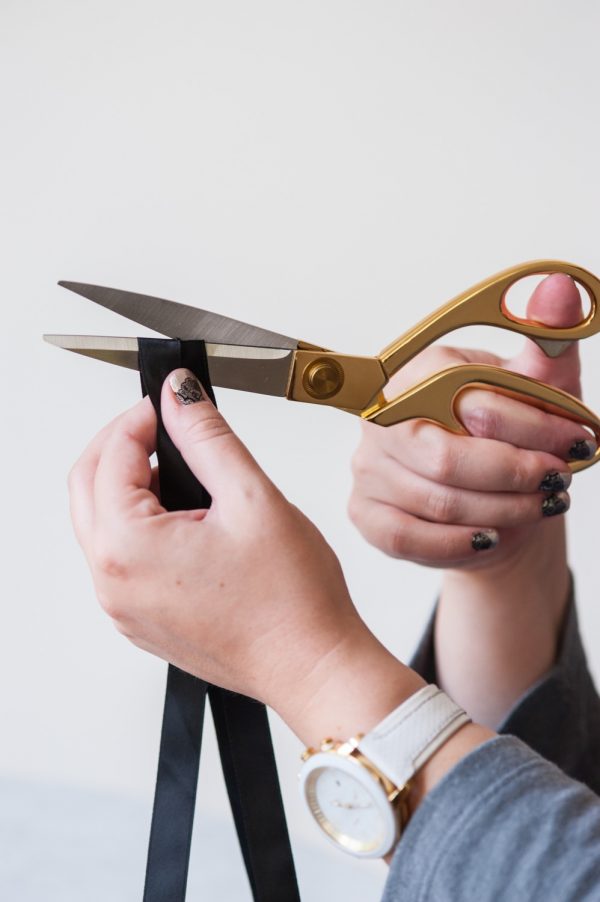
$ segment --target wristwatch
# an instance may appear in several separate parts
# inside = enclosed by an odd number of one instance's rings
[[[397,841],[408,819],[406,799],[410,789],[409,780],[439,747],[471,718],[435,685],[428,685],[410,697],[368,733],[346,741],[325,739],[318,750],[307,748],[302,757],[304,762],[299,774],[301,791],[314,818],[330,841],[343,850],[360,857],[380,857],[388,853]]]

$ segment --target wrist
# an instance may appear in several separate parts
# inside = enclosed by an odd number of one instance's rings
[[[326,738],[319,748],[308,747],[302,757],[304,761],[300,773],[300,788],[311,813],[328,838],[338,846],[359,857],[380,857],[389,854],[410,817],[422,799],[461,759],[493,734],[470,724],[466,713],[434,685],[426,685],[398,703],[362,735],[341,739],[337,730]],[[370,694],[371,715],[376,694]],[[345,734],[358,732],[350,727]]]
[[[392,655],[370,632],[362,621],[358,621],[326,654],[313,662],[285,695],[281,694],[273,706],[306,746],[316,746],[325,738],[331,736],[343,739],[362,733],[366,733],[389,713],[426,684],[422,678]]]
[[[555,662],[562,623],[569,595],[570,577],[567,564],[564,523],[548,521],[532,531],[525,531],[522,546],[512,557],[484,570],[468,573],[452,571],[445,575],[435,622],[434,642],[438,684],[471,714],[474,720],[493,727],[501,723],[519,698],[551,669]]]

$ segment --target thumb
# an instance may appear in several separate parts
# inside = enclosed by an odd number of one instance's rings
[[[197,378],[191,370],[181,368],[173,371],[164,382],[161,397],[161,413],[166,430],[192,472],[219,504],[224,505],[240,497],[246,497],[258,480],[266,480],[265,475],[247,449],[234,433],[208,397]]]
[[[567,274],[553,273],[546,278],[536,287],[529,300],[526,313],[526,318],[553,327],[565,327],[575,325],[584,318],[580,294],[574,281]],[[556,386],[575,395],[580,397],[580,365],[577,341],[555,358],[550,358],[531,339],[527,339],[525,346],[519,354],[504,363],[506,368]]]

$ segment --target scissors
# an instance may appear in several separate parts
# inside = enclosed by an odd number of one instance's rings
[[[384,427],[420,417],[458,434],[468,434],[456,413],[456,399],[465,388],[484,387],[569,419],[592,430],[598,446],[592,458],[568,462],[573,473],[588,467],[600,460],[600,420],[588,407],[566,392],[539,381],[489,365],[461,365],[442,370],[388,401],[382,390],[394,374],[423,349],[451,331],[470,325],[486,325],[506,329],[533,339],[548,357],[557,357],[573,342],[600,332],[598,309],[600,280],[590,272],[574,264],[553,260],[540,260],[511,267],[474,286],[443,305],[373,357],[345,355],[195,307],[140,294],[83,283],[60,281],[59,285],[168,337],[183,339],[204,339],[212,385],[284,397],[290,400],[332,406]],[[506,292],[525,276],[550,274],[556,272],[566,273],[582,286],[589,298],[590,310],[577,325],[557,328],[515,316],[506,307]],[[136,338],[76,335],[43,335],[46,341],[74,352],[138,370],[138,342]]]

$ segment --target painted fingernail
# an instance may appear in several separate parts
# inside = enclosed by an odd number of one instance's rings
[[[597,449],[597,445],[595,441],[591,439],[587,440],[578,440],[571,446],[568,452],[569,457],[576,460],[586,460],[592,457]]]
[[[565,492],[560,492],[551,495],[544,499],[541,506],[543,517],[549,517],[565,513],[570,508],[570,496]]]
[[[476,551],[488,550],[494,547],[498,544],[499,538],[498,532],[494,529],[489,529],[473,533],[471,540],[472,548]]]
[[[558,492],[568,488],[572,480],[572,473],[569,471],[562,472],[556,471],[549,471],[543,478],[538,487],[538,491]]]
[[[178,402],[183,405],[190,405],[202,401],[205,397],[200,383],[194,374],[189,369],[179,369],[172,373],[169,379],[170,386],[173,391]]]

